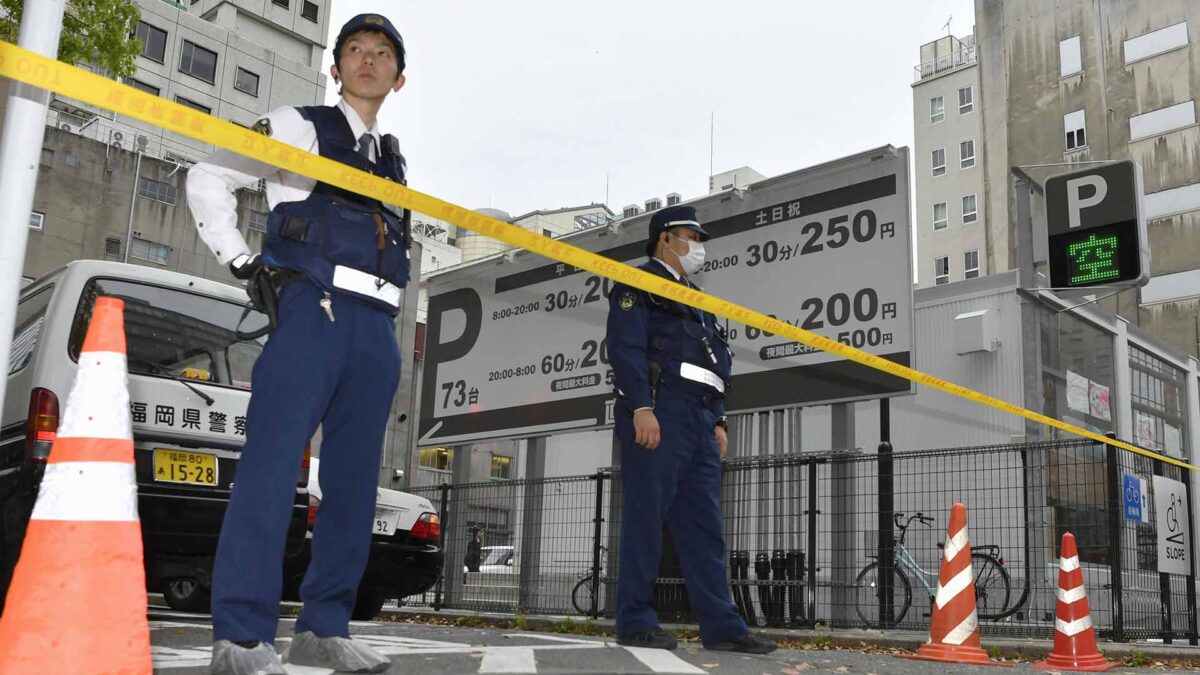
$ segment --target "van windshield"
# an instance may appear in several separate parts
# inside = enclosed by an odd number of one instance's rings
[[[97,278],[90,281],[85,288],[73,323],[69,346],[70,357],[77,361],[95,300],[99,295],[123,299],[129,372],[250,389],[252,368],[265,343],[265,337],[250,341],[240,341],[235,334],[244,309],[243,305],[182,290],[123,280]],[[241,326],[245,333],[266,325],[266,317],[258,312],[251,312]]]

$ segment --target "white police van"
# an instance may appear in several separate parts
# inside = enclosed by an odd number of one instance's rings
[[[172,608],[203,612],[208,606],[212,561],[244,436],[253,365],[266,340],[240,340],[235,333],[246,305],[246,293],[239,288],[160,269],[103,261],[75,261],[32,283],[21,293],[7,374],[5,403],[0,420],[0,599],[2,603],[77,365],[77,360],[95,299],[102,295],[123,298],[139,505],[149,590],[161,590]],[[285,568],[294,574],[303,570],[309,501],[306,469],[297,485],[287,543]],[[251,312],[242,326],[246,332],[265,325],[265,316]]]

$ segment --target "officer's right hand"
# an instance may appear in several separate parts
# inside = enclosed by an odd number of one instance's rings
[[[635,439],[637,444],[642,446],[649,450],[653,450],[659,445],[660,439],[660,428],[656,417],[651,409],[644,409],[637,411],[634,415]]]
[[[230,262],[229,265],[230,270],[234,277],[240,280],[246,280],[253,276],[263,265],[263,263],[259,254],[242,255]]]

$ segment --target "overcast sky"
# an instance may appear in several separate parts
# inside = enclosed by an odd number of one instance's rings
[[[912,145],[912,82],[920,45],[944,34],[947,19],[954,36],[969,34],[973,23],[973,0],[744,0],[740,2],[514,0],[505,2],[439,0],[333,0],[329,47],[341,25],[355,13],[376,12],[389,16],[404,37],[408,51],[407,86],[386,101],[380,119],[381,130],[397,135],[409,163],[411,187],[470,208],[493,206],[516,216],[529,211],[605,201],[612,209],[675,191],[687,199],[707,193],[710,158],[710,113],[715,118],[714,171],[748,165],[769,177],[886,144]],[[327,50],[325,72],[333,59]]]

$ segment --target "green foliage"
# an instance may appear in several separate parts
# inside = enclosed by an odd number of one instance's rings
[[[524,614],[519,612],[515,615],[515,619],[512,626],[517,630],[523,631],[528,630],[528,617]]]
[[[133,34],[140,17],[140,11],[133,0],[67,0],[57,59],[72,64],[95,64],[112,76],[121,77],[132,75],[136,71],[135,58],[141,53],[141,43]],[[33,0],[0,0],[0,39],[17,44],[24,2]]]
[[[1126,659],[1126,665],[1133,667],[1144,667],[1149,666],[1154,663],[1154,660],[1144,652],[1135,649],[1130,652]]]

